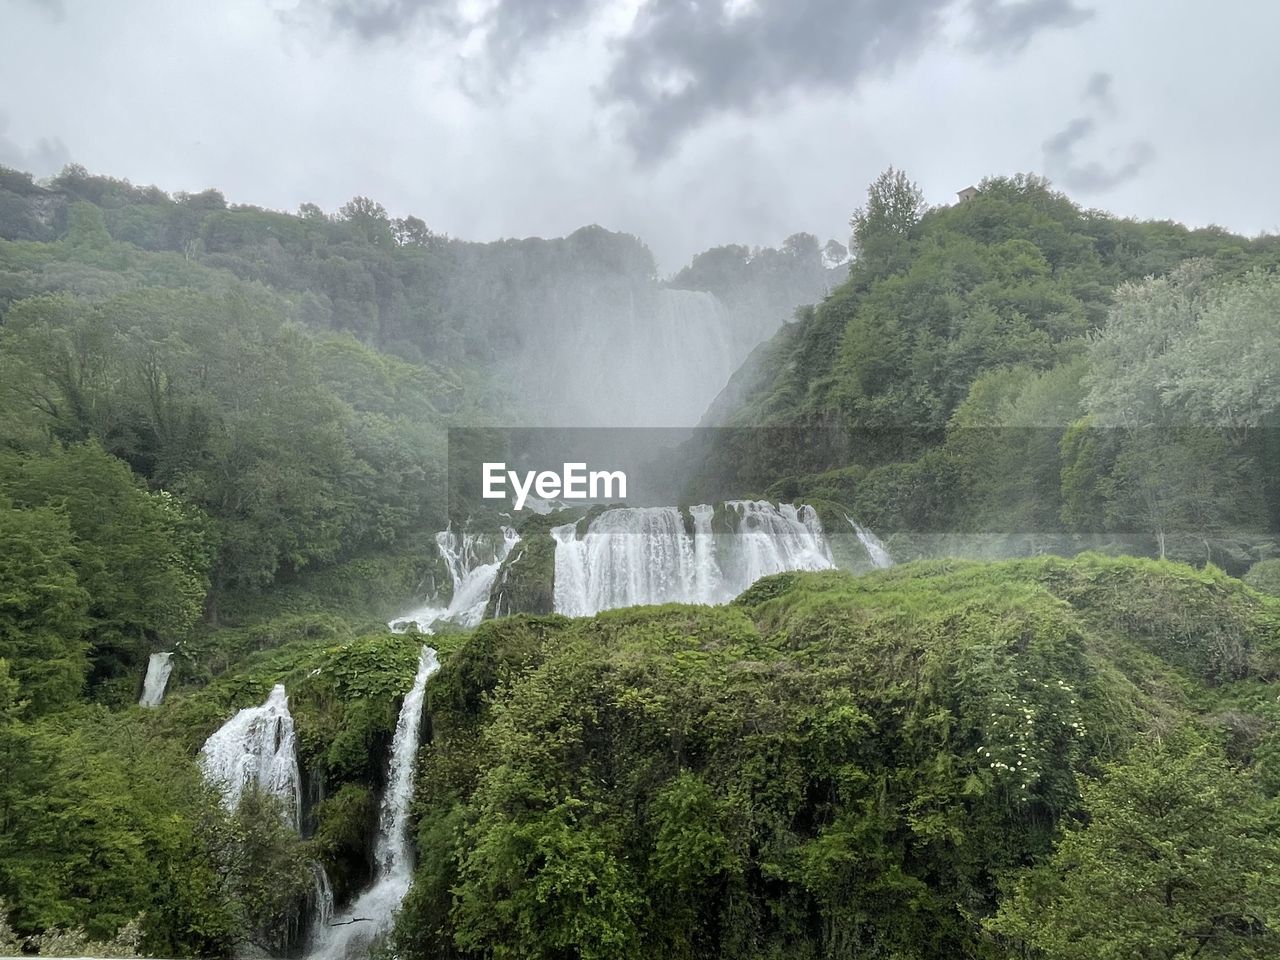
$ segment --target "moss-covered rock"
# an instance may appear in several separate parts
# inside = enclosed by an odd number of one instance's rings
[[[555,542],[550,532],[552,528],[575,521],[582,522],[588,520],[578,511],[560,511],[546,515],[532,515],[519,526],[520,539],[504,560],[495,579],[485,616],[490,618],[518,613],[547,614],[554,611]]]
[[[335,899],[341,902],[360,889],[371,879],[372,873],[369,857],[371,826],[375,825],[378,808],[377,797],[371,788],[362,784],[345,783],[331,796],[325,798],[314,808],[315,831],[311,841],[315,859],[323,864],[330,878]]]

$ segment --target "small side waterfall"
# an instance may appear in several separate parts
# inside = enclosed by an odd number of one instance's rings
[[[374,852],[376,871],[373,883],[338,917],[317,932],[310,956],[314,960],[341,960],[364,952],[375,937],[389,930],[395,914],[411,883],[413,863],[408,831],[409,809],[413,794],[413,775],[418,746],[426,682],[439,667],[435,649],[423,647],[415,678],[400,711],[392,743],[386,788],[381,802],[379,825]]]
[[[873,567],[877,569],[887,569],[895,564],[886,547],[878,537],[863,527],[851,518],[846,516],[847,520],[853,529],[858,540],[865,550]]]
[[[333,918],[335,905],[331,882],[322,864],[311,860],[310,865],[313,879],[313,890],[310,902],[310,927],[313,937],[326,928]]]
[[[819,520],[812,507],[754,501],[732,501],[725,503],[725,530],[713,530],[715,511],[710,505],[691,506],[692,533],[677,507],[613,508],[595,517],[580,540],[574,523],[552,529],[556,541],[554,599],[556,612],[579,617],[618,607],[673,602],[712,604],[727,602],[761,577],[789,570],[824,570],[834,566]]]
[[[172,661],[173,651],[152,653],[149,659],[141,696],[139,700],[139,705],[150,708],[159,706],[163,701],[168,681],[172,671]]]
[[[246,789],[252,786],[281,800],[290,823],[297,830],[301,820],[301,780],[296,751],[296,736],[285,687],[276,683],[264,705],[241,710],[210,736],[201,749],[199,759],[206,779],[220,789],[225,808],[232,811],[237,808]]]
[[[423,633],[432,634],[434,624],[443,621],[463,627],[473,627],[482,620],[492,586],[502,563],[520,537],[513,528],[504,526],[502,530],[503,540],[491,550],[492,559],[482,559],[481,549],[485,539],[470,532],[455,533],[451,528],[436,534],[437,547],[448,568],[453,584],[452,598],[447,606],[425,605],[389,622],[390,629],[401,632],[413,624]]]

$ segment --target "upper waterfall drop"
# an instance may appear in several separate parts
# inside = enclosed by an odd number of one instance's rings
[[[375,877],[373,883],[335,920],[318,931],[314,939],[314,948],[309,955],[312,960],[338,960],[363,954],[374,939],[388,930],[411,883],[413,864],[408,825],[414,786],[414,770],[420,738],[421,721],[427,681],[439,668],[436,650],[423,646],[414,680],[402,704],[392,742],[386,787],[381,801],[378,830],[374,849]]]
[[[794,305],[782,310],[730,310],[713,292],[658,286],[650,279],[601,284],[584,277],[564,281],[546,302],[532,305],[525,329],[538,331],[522,340],[518,356],[508,361],[502,375],[516,396],[516,404],[529,426],[628,427],[694,427],[752,350],[780,326]]]
[[[267,699],[261,706],[242,709],[210,736],[200,750],[199,760],[206,779],[219,788],[225,807],[234,812],[247,788],[253,787],[280,799],[290,823],[296,830],[301,822],[302,789],[296,749],[296,735],[285,686],[276,683]]]
[[[450,574],[453,590],[450,602],[445,606],[427,604],[389,622],[388,627],[400,633],[411,624],[423,633],[432,634],[434,624],[443,621],[467,628],[476,626],[483,617],[493,584],[503,561],[520,538],[512,527],[502,526],[502,541],[492,548],[492,559],[482,559],[481,547],[486,539],[469,531],[455,532],[451,527],[435,535],[437,548]]]
[[[173,651],[151,653],[143,685],[143,690],[139,700],[139,705],[146,707],[158,707],[163,701],[168,681],[172,671],[172,663]]]
[[[676,507],[613,508],[600,513],[588,526],[583,538],[577,536],[577,524],[567,524],[551,530],[556,541],[554,595],[555,612],[581,617],[620,607],[673,602],[711,604],[726,603],[761,577],[789,570],[822,570],[834,567],[818,516],[810,506],[776,505],[763,501],[730,501],[725,504],[726,530],[715,532],[713,507],[703,504],[689,508],[692,525],[686,525],[684,514]]]

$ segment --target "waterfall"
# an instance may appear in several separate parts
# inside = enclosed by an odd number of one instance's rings
[[[701,504],[689,508],[694,521],[694,581],[699,589],[694,599],[696,603],[716,603],[724,588],[722,575],[716,556],[712,523],[714,516],[714,508],[709,505]]]
[[[447,606],[427,604],[391,621],[388,627],[400,633],[413,624],[423,633],[432,633],[434,624],[442,621],[469,628],[478,624],[483,617],[492,586],[502,562],[520,537],[513,528],[505,526],[501,529],[503,540],[488,552],[491,559],[486,557],[483,548],[488,544],[488,538],[466,531],[455,533],[451,527],[436,534],[437,548],[449,571],[453,586],[452,597]]]
[[[435,649],[423,646],[413,684],[401,707],[392,743],[386,788],[382,799],[374,855],[376,871],[373,883],[332,923],[317,932],[310,956],[314,960],[338,960],[365,952],[375,937],[389,930],[396,910],[409,888],[413,866],[408,824],[426,681],[439,667]]]
[[[221,790],[224,806],[231,812],[237,808],[246,788],[254,787],[281,800],[290,823],[297,830],[301,820],[301,778],[297,760],[294,721],[289,711],[287,695],[283,684],[275,684],[263,706],[242,709],[210,736],[201,749],[199,759],[206,779]]]
[[[776,506],[766,501],[728,501],[725,506],[737,514],[736,549],[731,552],[724,565],[726,574],[736,586],[734,596],[762,577],[783,571],[798,570],[816,571],[831,568],[833,563],[816,511],[809,505],[780,504]]]
[[[504,369],[505,378],[515,395],[515,405],[534,424],[616,427],[646,426],[651,427],[693,426],[754,347],[774,332],[793,307],[748,318],[742,311],[731,311],[710,292],[652,286],[649,282],[600,285],[586,278],[557,285],[554,298],[526,305],[521,329],[539,333],[525,338]]]
[[[691,506],[692,533],[688,532],[682,512],[676,507],[615,508],[603,512],[590,523],[584,536],[578,539],[575,523],[553,528],[552,534],[556,541],[554,599],[556,612],[579,617],[618,607],[671,602],[724,604],[762,576],[789,570],[823,570],[834,566],[818,517],[811,507],[755,501],[731,501],[724,504],[730,529],[717,534],[713,529],[714,509],[707,505]]]
[[[331,883],[327,873],[322,865],[315,861],[310,861],[309,865],[312,873],[313,883],[313,891],[311,897],[311,920],[310,927],[313,938],[328,926],[333,917],[335,904]]]
[[[139,703],[143,707],[158,707],[163,701],[167,684],[172,671],[172,660],[173,652],[152,653],[149,659],[142,692]]]
[[[895,564],[887,549],[877,536],[864,528],[847,515],[846,519],[853,529],[857,538],[865,550],[873,567],[877,569],[887,569]]]

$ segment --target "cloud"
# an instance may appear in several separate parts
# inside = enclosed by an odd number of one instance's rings
[[[1143,172],[1155,158],[1156,151],[1149,141],[1139,140],[1130,144],[1119,157],[1108,164],[1098,159],[1080,158],[1080,150],[1099,130],[1098,115],[1075,117],[1043,144],[1045,170],[1051,178],[1071,190],[1086,194],[1106,191],[1133,179]],[[1085,104],[1095,107],[1098,113],[1109,117],[1114,115],[1117,109],[1112,90],[1112,76],[1098,71],[1089,78],[1081,98]]]
[[[1093,102],[1108,113],[1114,112],[1115,108],[1114,96],[1112,90],[1114,79],[1110,73],[1102,72],[1096,72],[1091,75],[1086,84],[1082,99],[1087,103]]]
[[[630,143],[642,160],[666,155],[682,136],[718,114],[751,112],[797,88],[825,91],[850,89],[863,75],[887,68],[919,49],[939,24],[946,0],[758,0],[754,5],[725,8],[722,4],[681,0],[649,0],[638,14],[633,30],[618,41],[618,55],[601,92],[605,101],[620,107]]]
[[[0,111],[0,165],[31,173],[38,177],[53,175],[58,172],[71,160],[70,153],[61,139],[57,137],[42,137],[29,149],[22,146],[7,135],[7,130],[9,123],[8,116]]]
[[[1083,24],[1093,16],[1092,11],[1080,8],[1073,0],[972,0],[974,29],[969,41],[973,47],[983,52],[1018,52],[1038,33],[1046,29],[1071,28]]]
[[[944,18],[958,8],[954,0],[760,0],[724,3],[683,0],[647,0],[632,32],[620,40],[620,54],[605,85],[606,98],[623,108],[630,142],[642,160],[666,155],[681,137],[719,113],[748,114],[794,90],[849,91],[867,76],[883,72],[919,53],[942,29]],[[1068,0],[970,0],[971,46],[984,51],[1017,51],[1042,29],[1079,25],[1090,16]]]
[[[421,29],[448,34],[459,40],[475,34],[482,36],[489,68],[503,75],[529,51],[566,30],[577,28],[589,20],[596,6],[591,0],[498,0],[481,11],[463,0],[319,0],[333,27],[365,41],[403,39]]]
[[[795,91],[849,92],[865,77],[882,74],[919,54],[930,42],[943,35],[950,17],[967,13],[969,48],[984,53],[1016,53],[1042,30],[1079,26],[1092,15],[1071,0],[643,0],[628,28],[613,38],[613,60],[596,88],[601,104],[615,109],[636,157],[649,162],[668,156],[686,135],[721,115],[750,115],[779,103]],[[603,5],[585,0],[498,0],[478,13],[468,0],[312,0],[320,4],[332,26],[365,41],[414,37],[422,30],[447,34],[461,42],[480,36],[489,71],[501,79],[533,48],[589,22]]]

